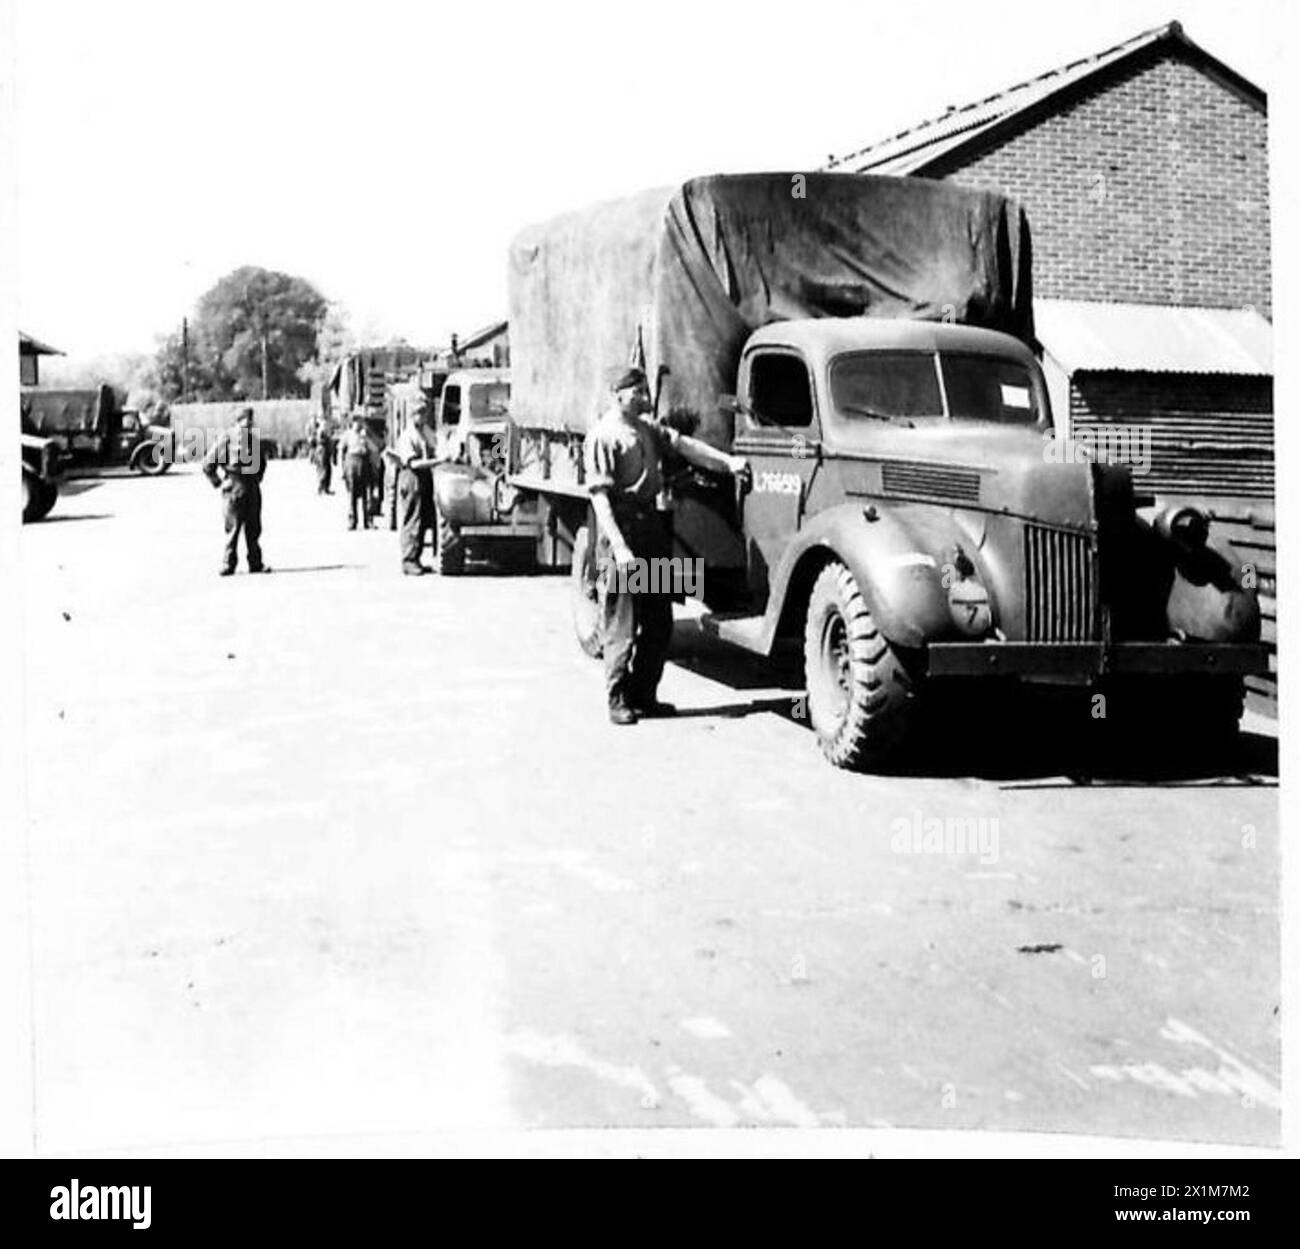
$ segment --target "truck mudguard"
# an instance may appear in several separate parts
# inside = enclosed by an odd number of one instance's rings
[[[813,517],[794,537],[771,582],[765,637],[770,647],[791,593],[799,597],[798,623],[802,627],[802,597],[810,587],[812,576],[799,574],[811,567],[821,568],[828,556],[844,564],[852,573],[880,630],[891,643],[911,649],[952,634],[952,620],[938,562],[926,548],[932,544],[909,530],[897,516],[883,510],[870,520],[861,502],[829,508]]]

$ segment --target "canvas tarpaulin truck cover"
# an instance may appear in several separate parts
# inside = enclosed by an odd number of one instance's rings
[[[1029,231],[1022,209],[1004,197],[926,180],[834,174],[709,176],[563,216],[522,232],[511,247],[509,283],[513,418],[523,426],[583,430],[608,402],[610,382],[630,363],[643,363],[652,384],[665,365],[660,414],[679,408],[699,418],[698,433],[720,446],[727,442],[730,421],[717,413],[718,397],[734,390],[741,348],[754,328],[792,318],[860,316],[949,320],[1007,331],[1028,342],[1032,336]]]

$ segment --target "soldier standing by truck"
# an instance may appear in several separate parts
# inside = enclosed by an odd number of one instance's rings
[[[658,700],[657,691],[672,634],[672,590],[650,578],[648,591],[630,590],[628,575],[635,562],[670,558],[673,546],[667,514],[656,509],[663,482],[661,456],[669,448],[696,466],[748,478],[749,468],[745,458],[726,454],[701,441],[644,418],[653,409],[644,372],[635,368],[627,370],[614,385],[614,403],[591,429],[586,442],[586,478],[598,527],[597,566],[604,571],[602,628],[609,715],[614,725],[634,725],[640,717],[673,716],[675,708]]]
[[[366,530],[372,527],[370,500],[373,449],[362,415],[354,416],[351,429],[344,433],[339,446],[339,455],[342,466],[348,509],[348,530],[356,530],[358,507]]]
[[[399,466],[397,489],[402,570],[405,575],[424,575],[432,570],[421,562],[425,538],[433,523],[434,513],[432,470],[437,461],[434,435],[421,414],[403,430],[396,444],[395,453]]]
[[[260,544],[261,528],[261,485],[266,465],[259,436],[253,427],[254,411],[249,406],[240,412],[234,425],[219,436],[203,459],[203,471],[213,486],[224,494],[224,520],[226,539],[220,576],[228,576],[234,573],[238,560],[238,542],[241,531],[244,536],[249,573],[267,573],[271,571],[264,563]]]

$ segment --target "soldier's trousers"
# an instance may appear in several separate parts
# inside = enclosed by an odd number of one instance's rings
[[[223,490],[224,521],[226,538],[224,547],[223,568],[232,572],[238,564],[238,545],[240,534],[244,537],[249,571],[257,571],[262,567],[263,557],[260,544],[261,528],[261,496],[259,483],[250,480],[247,484],[238,481]]]
[[[397,502],[400,525],[400,548],[403,567],[414,567],[420,564],[426,536],[433,523],[434,511],[431,470],[413,471],[404,467],[399,470],[397,485]]]
[[[317,475],[318,487],[318,493],[328,493],[331,485],[332,471],[332,461],[330,455],[322,449],[317,449],[312,453]]]
[[[369,528],[371,524],[370,499],[371,477],[370,464],[365,458],[358,456],[347,456],[343,466],[343,475],[346,492],[348,524],[349,530],[357,527],[358,510],[365,527]]]
[[[602,532],[597,541],[596,560],[601,579],[603,646],[607,692],[611,705],[622,702],[632,706],[646,706],[655,700],[673,631],[673,607],[671,586],[652,584],[638,588],[635,577],[622,581],[613,571],[613,555],[607,539]],[[646,561],[671,557],[672,543],[668,517],[664,512],[632,515],[616,515],[617,524],[635,558]]]

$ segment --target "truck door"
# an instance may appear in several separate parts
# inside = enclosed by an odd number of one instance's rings
[[[776,567],[802,520],[809,487],[819,462],[820,429],[808,367],[799,352],[786,348],[761,348],[747,355],[741,366],[741,401],[734,450],[750,459],[753,472],[753,488],[743,499],[743,520],[750,589],[762,602],[766,597],[770,570]]]

